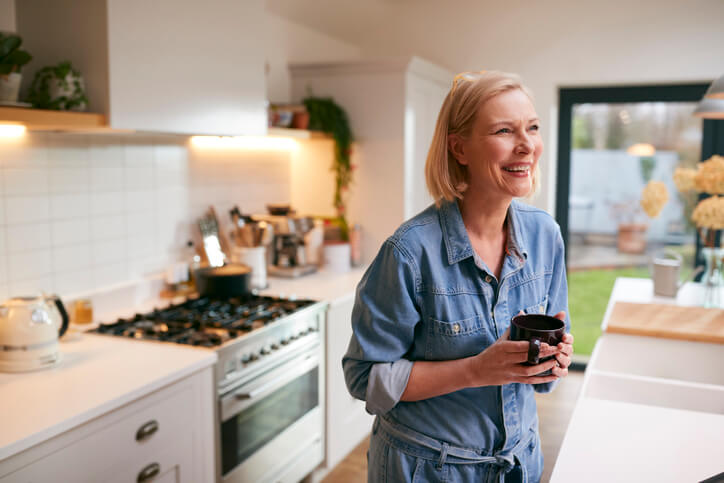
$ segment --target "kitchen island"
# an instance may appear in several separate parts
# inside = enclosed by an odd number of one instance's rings
[[[572,416],[551,477],[551,482],[655,481],[659,482],[700,481],[723,472],[724,421],[724,345],[720,344],[641,335],[626,335],[608,331],[617,302],[659,304],[662,311],[676,307],[697,306],[702,296],[702,286],[694,283],[685,284],[676,299],[654,296],[651,279],[618,278],[615,283],[602,325],[604,332],[597,343],[587,368],[581,392]]]

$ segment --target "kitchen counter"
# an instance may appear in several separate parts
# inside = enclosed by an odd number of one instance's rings
[[[618,278],[615,283],[602,324],[603,333],[597,342],[585,373],[583,385],[551,476],[551,482],[655,481],[660,482],[701,481],[721,472],[722,450],[724,446],[724,368],[724,354],[720,344],[677,339],[606,332],[616,302],[652,303],[661,305],[661,310],[667,310],[667,306],[685,307],[699,305],[702,294],[701,284],[687,283],[675,298],[654,297],[651,279]]]
[[[217,358],[214,352],[196,348],[160,343],[137,341],[93,334],[74,334],[70,339],[61,342],[62,359],[56,367],[38,371],[12,374],[0,372],[0,460],[4,459],[109,412],[214,364]]]
[[[322,269],[313,274],[297,278],[290,278],[268,277],[269,287],[259,293],[263,295],[271,295],[287,297],[292,296],[329,302],[333,306],[343,302],[347,299],[354,296],[357,285],[365,272],[366,267],[359,267],[345,273],[336,273]]]

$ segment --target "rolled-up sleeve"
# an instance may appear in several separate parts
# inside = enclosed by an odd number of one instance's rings
[[[351,321],[353,332],[347,351],[342,361],[346,384],[351,395],[358,399],[366,401],[366,410],[372,414],[385,414],[397,404],[407,385],[413,362],[405,358],[414,341],[415,329],[420,320],[416,289],[419,282],[419,273],[409,254],[392,239],[385,241],[377,256],[358,285]]]
[[[568,295],[565,262],[565,250],[563,240],[558,227],[554,248],[554,260],[551,281],[548,293],[548,315],[554,315],[563,310],[566,314],[565,322],[566,326],[566,332],[570,332],[571,328],[569,311],[568,306]],[[534,385],[535,391],[541,393],[547,393],[553,390],[558,382],[557,380],[549,383]]]

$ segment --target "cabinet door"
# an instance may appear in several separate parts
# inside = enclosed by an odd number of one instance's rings
[[[263,135],[266,131],[264,52],[262,41],[264,29],[264,9],[262,0],[209,0],[202,2],[194,0],[108,0],[108,66],[110,105],[109,121],[113,128],[160,132],[227,135],[252,134]]]
[[[341,361],[346,351],[352,333],[351,324],[351,317],[354,300],[354,295],[350,295],[346,300],[337,302],[329,307],[327,318],[327,391],[326,446],[325,463],[328,469],[334,467],[370,433],[373,417],[365,411],[365,403],[352,397],[347,390],[342,369]]]

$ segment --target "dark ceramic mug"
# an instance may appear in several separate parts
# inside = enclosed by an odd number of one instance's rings
[[[535,365],[544,362],[553,358],[555,356],[551,356],[540,359],[540,345],[544,342],[551,346],[557,346],[563,339],[565,332],[565,322],[554,317],[542,314],[523,314],[512,317],[510,331],[510,339],[518,341],[529,341],[528,358],[524,364],[529,365]],[[538,375],[548,375],[552,372],[548,370]]]

